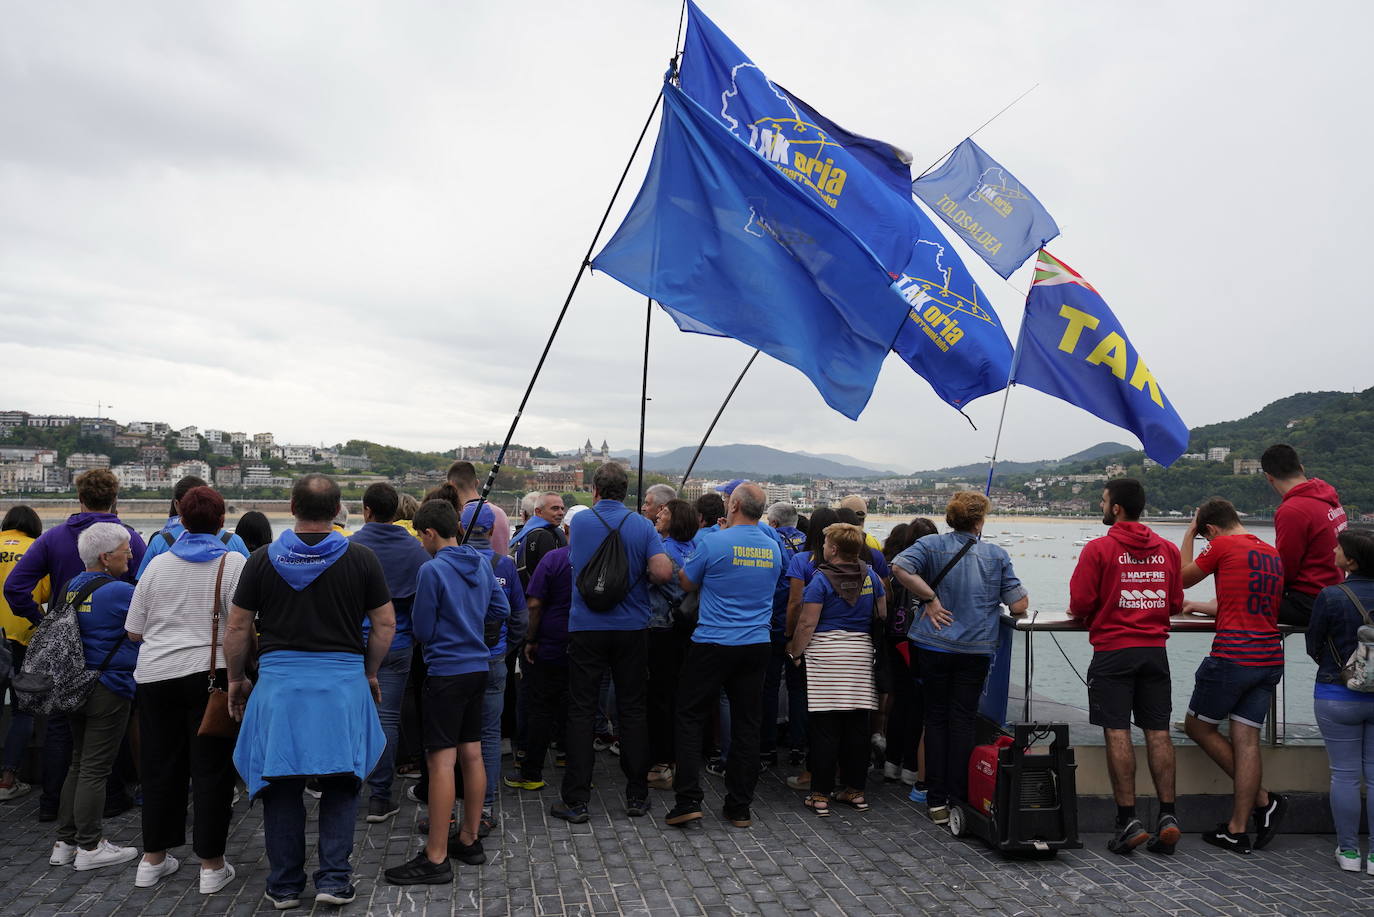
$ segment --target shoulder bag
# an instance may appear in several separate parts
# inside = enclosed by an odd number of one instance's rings
[[[211,653],[207,682],[207,703],[197,735],[220,738],[236,738],[240,725],[230,716],[227,692],[216,685],[217,653],[219,642],[219,628],[221,617],[221,591],[226,555],[221,556],[214,589]]]

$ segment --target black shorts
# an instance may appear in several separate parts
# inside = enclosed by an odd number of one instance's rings
[[[426,750],[435,751],[482,740],[483,702],[489,671],[484,671],[450,676],[426,676],[423,690],[423,739]]]
[[[1313,608],[1315,603],[1315,595],[1298,592],[1290,589],[1284,592],[1279,611],[1278,620],[1279,624],[1305,627],[1309,625]]]
[[[1166,650],[1162,647],[1133,647],[1114,651],[1095,652],[1088,670],[1089,722],[1106,729],[1130,729],[1133,712],[1136,726],[1144,730],[1169,730],[1172,705],[1170,670]]]

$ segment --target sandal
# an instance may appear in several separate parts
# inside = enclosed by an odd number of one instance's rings
[[[858,811],[864,811],[869,809],[870,807],[865,798],[864,792],[856,789],[844,789],[846,790],[836,792],[831,796],[835,801],[849,806]]]
[[[805,806],[813,810],[818,817],[826,817],[830,815],[828,800],[824,794],[816,793],[812,793],[808,795],[804,801]]]

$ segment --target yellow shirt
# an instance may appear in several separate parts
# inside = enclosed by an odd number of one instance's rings
[[[35,540],[18,530],[6,530],[0,533],[0,584],[5,581],[24,554]],[[6,637],[26,646],[36,625],[26,619],[14,614],[0,592],[0,625],[4,630]],[[49,601],[51,591],[50,578],[44,577],[33,591],[33,598],[36,603],[43,604]]]
[[[405,519],[397,519],[392,524],[401,527],[414,537],[418,538],[419,534],[415,530],[411,520]]]
[[[869,533],[865,532],[865,544],[870,548],[881,551],[882,545],[875,536]]]

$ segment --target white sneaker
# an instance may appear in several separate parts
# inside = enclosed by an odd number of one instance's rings
[[[1335,858],[1341,870],[1346,871],[1358,872],[1360,869],[1360,854],[1358,850],[1346,850],[1338,847],[1335,851]]]
[[[887,781],[897,781],[900,775],[901,769],[898,764],[889,761],[884,763],[883,768],[883,778]]]
[[[161,863],[153,864],[146,861],[140,861],[136,871],[135,886],[141,888],[153,887],[163,878],[177,871],[181,863],[173,856],[167,853]]]
[[[915,786],[918,781],[918,772],[903,768],[900,773],[900,781],[907,786]]]
[[[15,778],[10,786],[0,786],[0,801],[9,801],[20,797],[31,791],[31,785],[25,783]]]
[[[53,846],[49,861],[51,865],[64,866],[70,865],[74,862],[78,848],[76,844],[71,844],[61,841],[56,841]]]
[[[216,893],[228,885],[237,876],[234,867],[226,860],[221,869],[200,869],[199,889],[201,894],[207,895]]]
[[[103,837],[93,850],[78,849],[74,859],[74,868],[78,871],[84,871],[129,861],[139,855],[138,849],[132,846],[120,847],[113,844]]]
[[[1367,861],[1366,871],[1369,875],[1374,875],[1374,852],[1371,853]]]

